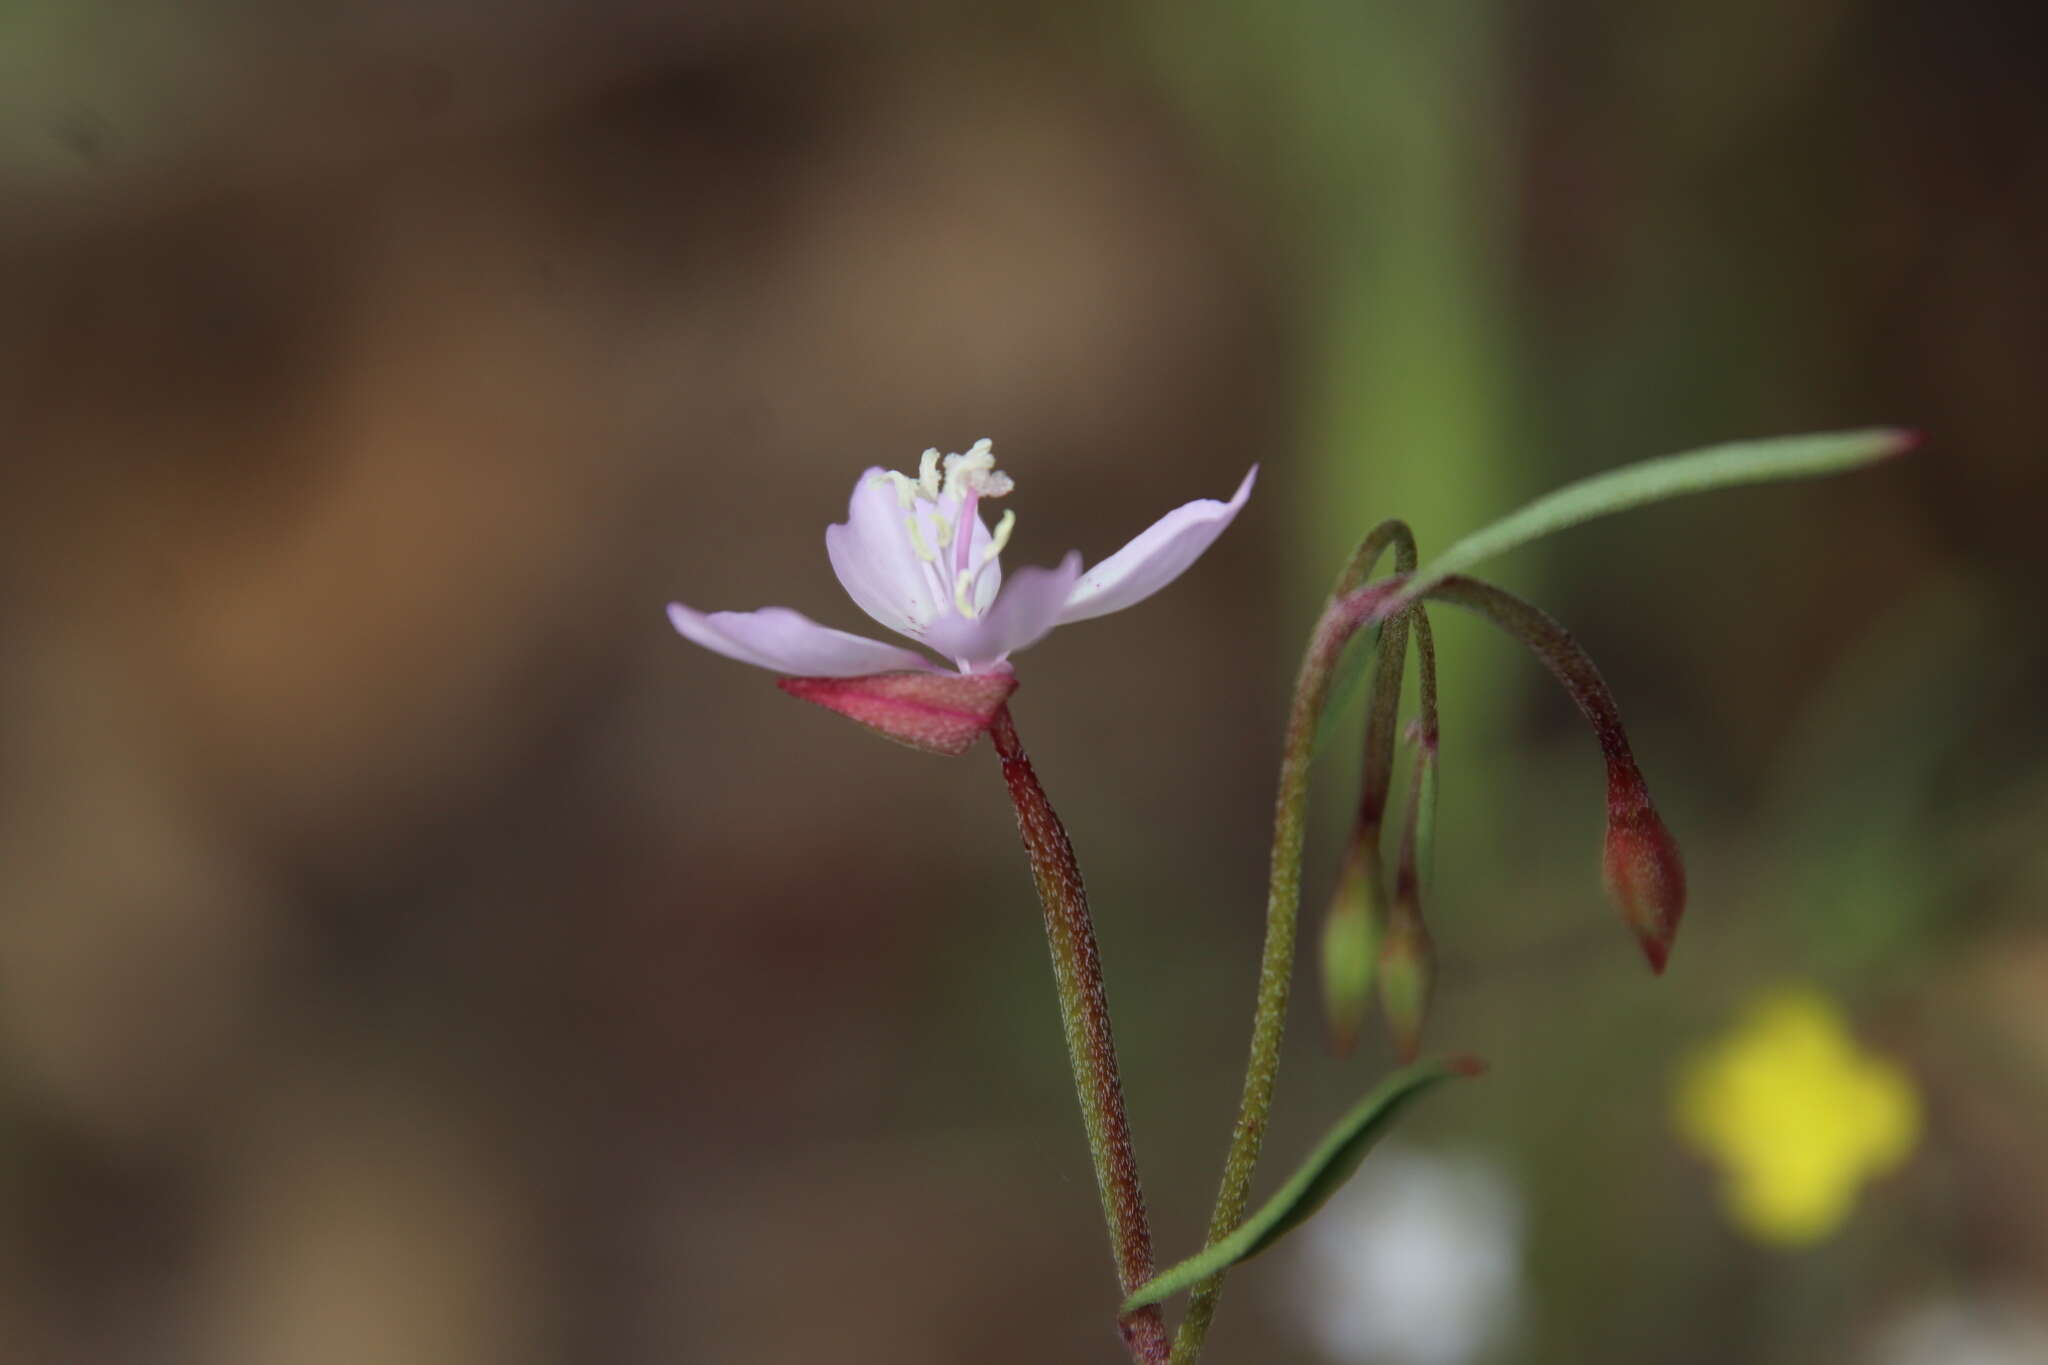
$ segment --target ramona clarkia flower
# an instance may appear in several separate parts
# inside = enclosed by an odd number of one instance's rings
[[[1077,551],[1052,568],[1026,567],[1005,578],[1000,561],[1017,519],[1006,509],[992,527],[983,518],[983,505],[1011,493],[1014,481],[996,467],[990,441],[983,438],[962,455],[925,450],[915,476],[873,467],[861,474],[850,499],[848,519],[825,530],[826,547],[833,569],[855,603],[877,622],[940,655],[965,675],[1008,672],[1008,656],[1040,640],[1055,627],[1121,610],[1159,591],[1187,570],[1223,531],[1248,499],[1257,470],[1249,471],[1229,502],[1199,499],[1172,511],[1085,573]],[[847,678],[901,671],[944,671],[924,653],[824,626],[787,607],[705,613],[676,602],[668,607],[671,622],[687,639],[725,656],[799,678]]]

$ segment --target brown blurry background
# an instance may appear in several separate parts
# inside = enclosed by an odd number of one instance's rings
[[[1599,769],[1568,705],[1530,662],[1465,620],[1447,620],[1438,1043],[1488,1056],[1496,1075],[1404,1129],[1413,1149],[1473,1152],[1509,1175],[1523,1211],[1522,1314],[1498,1359],[1589,1362],[1879,1359],[1889,1322],[1931,1296],[2048,1311],[2048,875],[2040,384],[2048,354],[2048,26],[2031,4],[1836,1],[1019,5],[457,0],[339,6],[12,0],[0,7],[0,1360],[46,1363],[1113,1361],[1112,1290],[1028,878],[989,754],[948,763],[889,746],[673,636],[661,607],[783,604],[858,629],[819,544],[858,470],[989,436],[1020,485],[1015,562],[1104,555],[1163,510],[1265,468],[1250,507],[1194,572],[1137,612],[1065,631],[1024,657],[1016,715],[1089,872],[1162,1255],[1196,1244],[1234,1107],[1255,968],[1278,729],[1299,641],[1346,546],[1382,515],[1408,515],[1428,550],[1569,476],[1724,438],[1896,421],[1930,433],[1912,461],[1835,482],[1729,493],[1589,527],[1495,567],[1570,623],[1613,681],[1693,868],[1694,906],[1668,978],[1650,982],[1598,894]],[[1667,1121],[1673,1069],[1753,990],[1784,978],[1820,981],[1926,1096],[1923,1148],[1827,1245],[1792,1255],[1742,1241]],[[1279,1169],[1388,1063],[1383,1041],[1341,1064],[1322,1055],[1306,962],[1269,1163]],[[1238,1274],[1212,1343],[1217,1362],[1330,1360],[1279,1252]],[[1353,774],[1326,762],[1307,904],[1324,897]]]

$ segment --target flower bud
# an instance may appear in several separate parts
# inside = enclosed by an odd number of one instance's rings
[[[1371,1000],[1384,917],[1377,850],[1363,843],[1355,843],[1347,859],[1324,923],[1321,944],[1324,1007],[1330,1047],[1334,1055],[1345,1056],[1353,1050]]]
[[[952,756],[963,754],[988,727],[1018,685],[1013,672],[1003,671],[965,674],[909,671],[881,673],[855,677],[780,677],[776,682],[784,692],[842,714],[893,740],[930,753]]]
[[[1382,1006],[1400,1061],[1412,1062],[1419,1053],[1422,1026],[1435,974],[1434,948],[1429,934],[1414,906],[1404,906],[1397,893],[1396,904],[1379,952],[1379,978]]]
[[[1433,661],[1425,669],[1426,692],[1431,694],[1422,722],[1395,873],[1393,899],[1386,932],[1381,942],[1379,968],[1383,1009],[1401,1061],[1412,1062],[1419,1051],[1421,1027],[1428,1006],[1435,969],[1433,944],[1421,914],[1425,847],[1432,842],[1436,788],[1437,755],[1433,725],[1435,719]]]
[[[1640,776],[1631,769],[1610,774],[1609,815],[1603,863],[1604,881],[1609,894],[1640,941],[1653,972],[1662,975],[1686,904],[1685,872],[1677,843],[1653,808]]]
[[[1658,816],[1630,748],[1614,697],[1591,659],[1560,624],[1535,607],[1490,584],[1454,574],[1428,590],[1425,595],[1476,610],[1527,645],[1562,683],[1593,728],[1608,769],[1608,817],[1603,869],[1606,887],[1640,942],[1654,973],[1662,974],[1684,909],[1685,877],[1677,844]]]

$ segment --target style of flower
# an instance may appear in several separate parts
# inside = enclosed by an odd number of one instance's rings
[[[1037,642],[1056,627],[1122,610],[1161,590],[1188,569],[1225,529],[1249,497],[1257,471],[1248,472],[1230,501],[1195,500],[1168,513],[1115,553],[1084,572],[1078,551],[1053,568],[1026,567],[1005,578],[1000,561],[1017,519],[1006,510],[991,529],[982,517],[982,504],[1011,493],[1014,481],[996,467],[990,441],[983,438],[962,455],[925,450],[915,476],[871,467],[857,480],[846,521],[828,527],[824,538],[831,566],[849,595],[873,620],[950,660],[961,675],[1009,674],[1008,656]],[[824,626],[787,607],[705,613],[676,602],[667,608],[673,625],[684,637],[719,654],[796,678],[841,679],[904,671],[945,672],[924,653]]]
[[[1825,1238],[1847,1218],[1861,1184],[1901,1165],[1918,1142],[1920,1101],[1910,1078],[1899,1066],[1860,1049],[1831,999],[1809,988],[1785,988],[1756,1000],[1737,1029],[1689,1065],[1675,1095],[1675,1116],[1682,1135],[1724,1168],[1724,1196],[1734,1222],[1761,1241],[1802,1246]]]

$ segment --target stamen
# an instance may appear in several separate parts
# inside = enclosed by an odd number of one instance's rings
[[[998,522],[992,534],[990,542],[984,549],[980,557],[980,567],[985,567],[997,559],[1010,540],[1016,521],[1015,510],[1006,510]]]
[[[977,510],[980,498],[1004,496],[1014,489],[1012,478],[996,468],[991,440],[982,437],[963,453],[942,455],[935,447],[922,452],[916,478],[896,471],[883,471],[874,476],[895,490],[912,550],[932,575],[931,586],[943,595],[950,567],[953,603],[961,615],[971,618],[979,615],[973,591],[982,572],[995,562],[1011,537],[1016,514],[1006,511],[978,555],[974,552],[973,533],[982,527]],[[936,505],[943,495],[956,499],[953,518],[941,514]],[[928,516],[936,547],[928,537],[923,518]]]
[[[904,518],[913,550],[918,558],[928,563],[937,563],[938,556],[925,540],[920,529],[916,514],[912,513]]]
[[[944,492],[958,497],[971,493],[989,497],[1000,497],[1013,490],[1014,484],[1010,476],[996,469],[991,440],[984,438],[979,440],[964,454],[947,455],[944,460],[945,472]]]
[[[885,483],[894,489],[901,509],[908,512],[914,508],[920,484],[898,471],[886,471],[875,476],[875,481]]]

